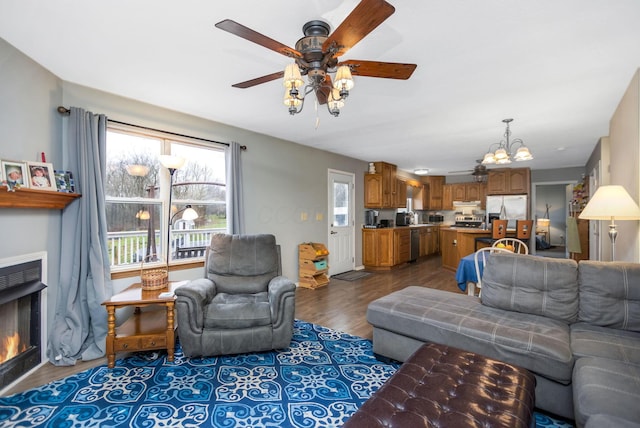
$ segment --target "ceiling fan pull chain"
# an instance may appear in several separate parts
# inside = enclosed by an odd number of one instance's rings
[[[314,104],[316,114],[315,129],[317,130],[319,126],[320,121],[318,109],[318,101],[316,96]]]

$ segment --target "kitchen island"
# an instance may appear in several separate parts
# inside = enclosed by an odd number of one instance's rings
[[[478,228],[467,228],[443,226],[440,229],[440,250],[442,254],[442,266],[447,269],[455,271],[457,269],[460,259],[476,251],[476,238],[491,238],[492,234],[490,230]],[[515,236],[515,229],[507,229],[507,236],[511,237]],[[478,249],[488,245],[482,243],[478,245]]]

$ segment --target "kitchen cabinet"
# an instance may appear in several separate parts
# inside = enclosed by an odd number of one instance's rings
[[[396,207],[401,208],[407,208],[407,183],[404,179],[396,178]]]
[[[364,204],[365,208],[383,208],[383,191],[382,174],[372,174],[366,173],[364,181]]]
[[[421,178],[423,185],[422,199],[423,203],[423,209],[428,210],[439,210],[443,209],[443,197],[445,181],[445,176],[425,176]]]
[[[422,257],[431,255],[435,254],[439,251],[438,240],[438,228],[434,226],[424,226],[420,228],[420,249],[419,256]]]
[[[397,166],[384,162],[374,162],[376,172],[373,174],[365,173],[364,187],[365,199],[364,204],[365,208],[396,208],[398,203],[397,192],[397,188],[398,184],[396,178]],[[406,203],[406,192],[405,194],[405,205]]]
[[[407,227],[403,228],[398,228],[394,229],[394,265],[402,264],[403,263],[407,263],[410,259],[411,238],[410,237],[411,230]]]
[[[443,187],[443,200],[442,209],[445,210],[453,210],[453,200],[452,185],[450,184],[445,184]]]
[[[442,257],[442,267],[455,271],[457,268],[459,260],[457,245],[457,230],[446,228],[440,228],[440,249]]]
[[[454,210],[453,203],[455,201],[480,201],[483,209],[486,202],[486,183],[467,182],[461,183],[445,184],[443,187],[443,202],[442,209],[447,210]]]
[[[529,194],[530,190],[530,168],[502,168],[500,169],[492,169],[488,171],[487,190],[487,195],[523,194]]]
[[[385,229],[362,229],[363,253],[363,265],[368,268],[392,268],[394,260],[394,229],[389,228]]]

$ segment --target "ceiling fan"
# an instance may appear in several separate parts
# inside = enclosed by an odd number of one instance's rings
[[[333,94],[334,85],[329,74],[338,71],[341,66],[346,66],[352,75],[383,78],[408,79],[416,68],[416,64],[395,63],[359,60],[338,61],[340,57],[394,13],[395,7],[383,0],[362,0],[340,25],[331,34],[329,24],[320,20],[313,20],[303,25],[304,37],[298,40],[294,49],[287,46],[230,19],[226,19],[214,25],[218,28],[277,52],[294,60],[300,75],[306,75],[309,82],[304,89],[305,93],[315,92],[318,102],[324,104],[340,96],[338,100],[346,98],[348,90]],[[284,77],[285,71],[280,71],[246,81],[234,84],[231,86],[244,89]],[[292,97],[292,101],[305,99],[297,94],[298,87],[294,85],[292,92],[289,84],[288,89]],[[291,114],[298,113],[290,109]]]
[[[482,164],[482,159],[477,159],[476,161],[477,163],[473,169],[469,170],[449,171],[448,174],[455,175],[467,175],[469,174],[475,177],[477,181],[482,181],[482,179],[488,175],[488,170],[485,165]]]

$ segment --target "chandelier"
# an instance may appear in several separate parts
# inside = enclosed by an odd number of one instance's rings
[[[526,161],[534,159],[529,150],[521,139],[516,139],[510,141],[511,132],[509,126],[513,119],[509,118],[502,121],[506,124],[506,130],[504,135],[505,139],[490,146],[481,163],[484,165],[491,164],[510,164],[512,160],[519,161]],[[498,146],[494,153],[492,149],[497,144]]]

